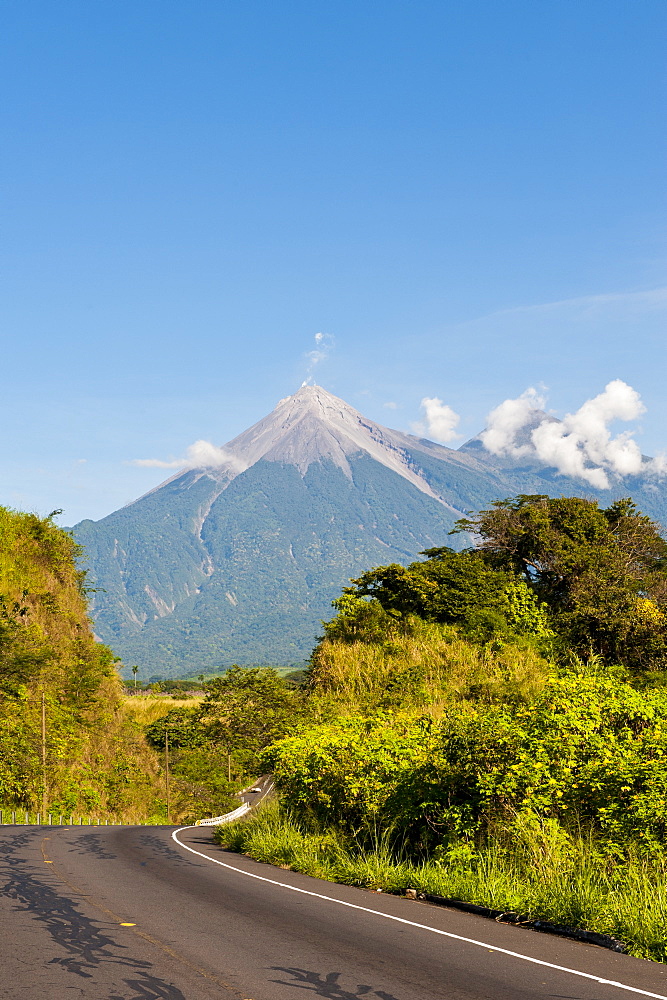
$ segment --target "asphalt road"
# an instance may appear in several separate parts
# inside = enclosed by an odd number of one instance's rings
[[[252,808],[256,808],[263,801],[271,797],[274,790],[274,783],[271,775],[263,775],[258,779],[256,783],[243,792],[238,795],[242,802],[247,802]]]
[[[3,891],[0,897],[0,998],[107,1000],[204,1000],[229,997],[244,1000],[303,1000],[318,997],[334,1000],[455,1000],[535,1000],[610,1000],[638,996],[667,998],[667,967],[422,903],[335,885],[262,864],[217,849],[207,828],[127,827],[4,827],[0,828]]]

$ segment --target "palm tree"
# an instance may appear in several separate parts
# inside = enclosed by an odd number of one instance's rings
[[[137,665],[133,665],[131,669],[134,676],[134,686],[136,692],[137,682],[137,677],[138,669],[139,669]]]

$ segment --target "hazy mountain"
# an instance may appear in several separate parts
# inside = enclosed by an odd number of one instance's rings
[[[641,479],[601,493],[531,461],[499,460],[488,454],[476,438],[455,450],[378,425],[320,387],[307,386],[278,403],[273,412],[223,447],[224,459],[215,467],[185,469],[135,502],[97,522],[83,521],[73,529],[85,550],[91,578],[97,588],[92,611],[98,635],[129,663],[138,663],[142,674],[178,675],[230,663],[298,663],[308,656],[332,600],[349,578],[374,565],[410,561],[424,548],[453,542],[447,534],[457,518],[492,501],[521,492],[594,495],[606,501],[631,493],[646,511],[663,520],[666,509],[664,490]]]

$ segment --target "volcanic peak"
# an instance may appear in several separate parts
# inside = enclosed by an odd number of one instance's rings
[[[294,394],[281,400],[270,414],[225,445],[224,449],[248,469],[261,459],[295,465],[303,476],[313,462],[329,460],[351,479],[353,474],[348,458],[362,452],[403,477],[429,496],[440,500],[415,466],[406,449],[409,437],[383,427],[366,418],[344,401],[317,385],[303,386]]]

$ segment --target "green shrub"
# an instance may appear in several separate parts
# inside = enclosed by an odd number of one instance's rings
[[[565,829],[579,825],[594,830],[605,849],[622,856],[630,844],[653,854],[664,850],[667,828],[667,695],[663,689],[642,693],[612,676],[571,672],[552,677],[532,703],[521,706],[464,703],[445,712],[441,719],[396,717],[390,714],[349,717],[315,727],[278,742],[265,751],[264,763],[271,768],[286,805],[322,823],[335,825],[348,834],[367,836],[379,826],[425,852],[460,836],[474,836],[478,842],[511,817],[529,812],[558,822]]]

